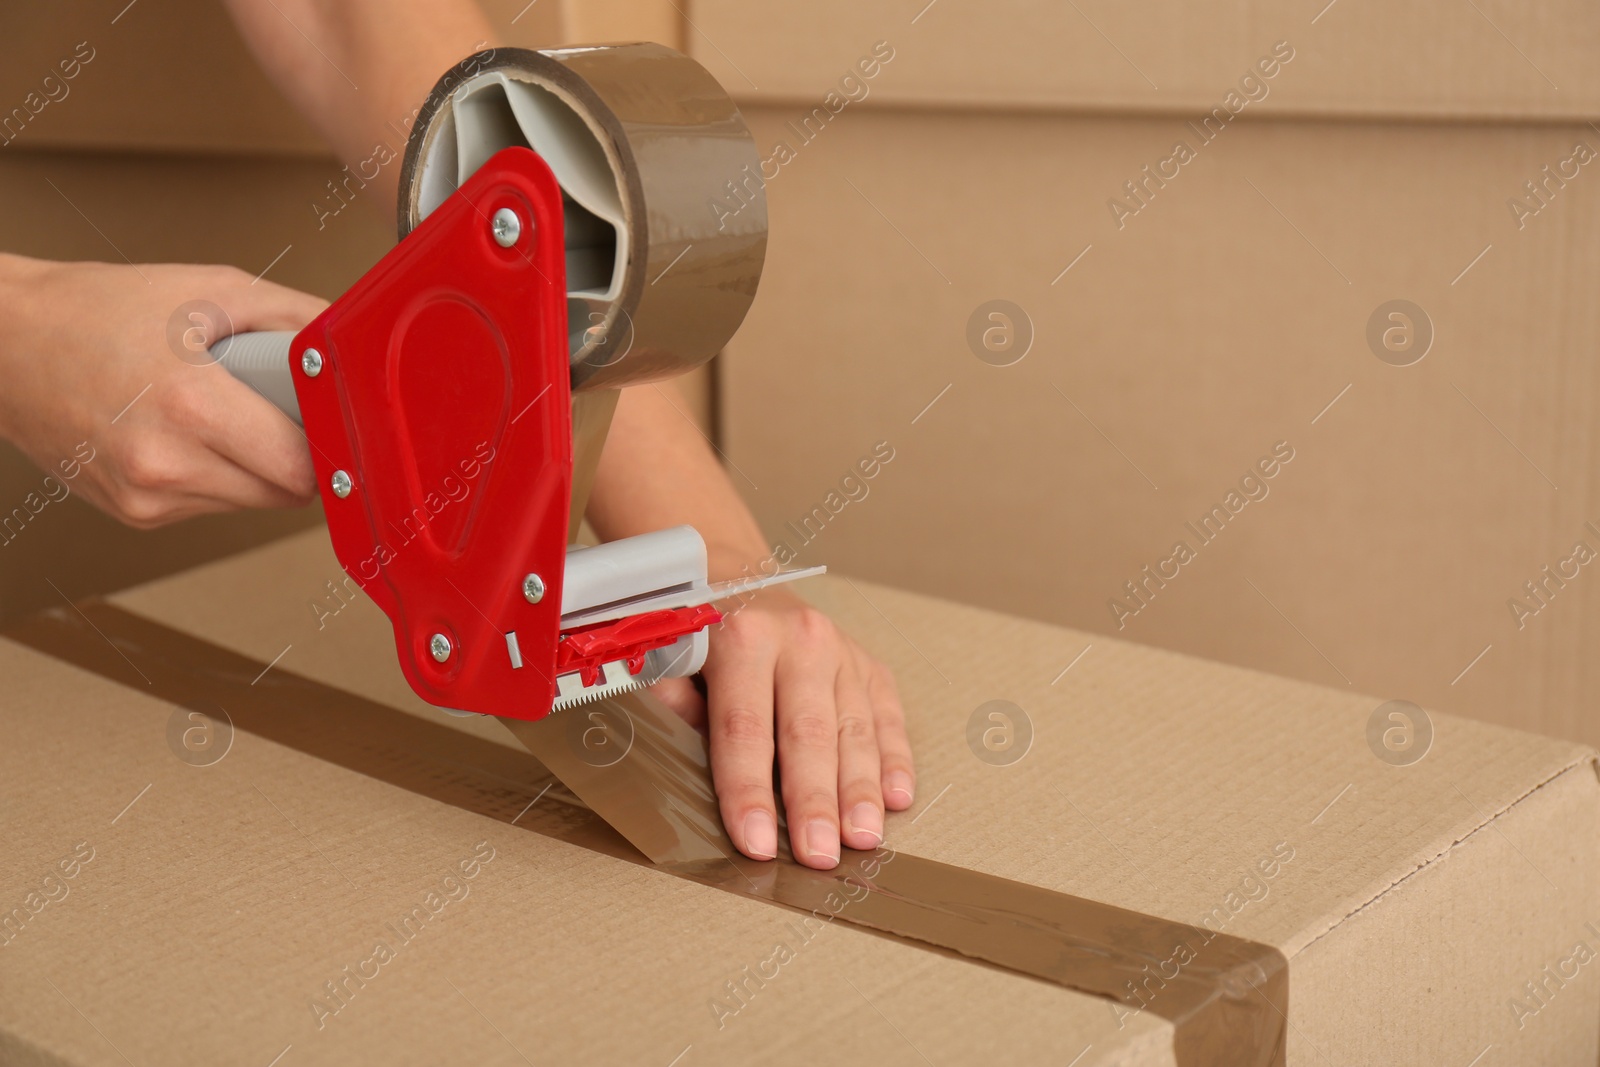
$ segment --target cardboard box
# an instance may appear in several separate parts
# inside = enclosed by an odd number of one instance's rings
[[[324,759],[346,727],[332,714],[290,746],[238,731],[216,761],[186,765],[181,730],[209,724],[141,692],[139,642],[94,647],[111,680],[4,641],[0,661],[13,684],[0,762],[11,907],[53,894],[0,949],[0,1046],[17,1063],[258,1062],[518,1062],[805,1063],[823,1060],[1117,1064],[1173,1064],[1173,1027],[1146,1012],[834,922],[764,981],[749,974],[795,934],[795,914],[526,830],[527,803],[564,804],[496,721],[453,719],[416,701],[398,673],[387,622],[366,599],[348,592],[327,543],[314,531],[117,597],[117,606],[260,662],[392,707],[391,726],[340,742],[417,784],[408,790]],[[1367,737],[1378,701],[862,583],[831,579],[810,584],[813,599],[898,671],[921,767],[918,804],[887,827],[895,850],[1276,945],[1289,960],[1288,1062],[1468,1063],[1490,1045],[1500,1063],[1591,1064],[1597,1059],[1600,989],[1592,975],[1600,788],[1588,748],[1435,714],[1430,748],[1414,763],[1380,758]],[[429,891],[441,893],[438,913],[359,986],[345,977]],[[991,700],[1012,701],[1010,745],[967,740]],[[485,801],[491,817],[431,798],[465,790]],[[332,980],[349,983],[330,1018],[312,1006]],[[443,876],[466,888],[446,899]]]
[[[762,4],[695,0],[690,48],[740,98],[768,161],[754,182],[740,175],[720,212],[759,190],[768,197],[773,239],[761,296],[719,382],[721,441],[769,534],[783,540],[877,441],[890,441],[904,458],[896,472],[803,552],[895,584],[1299,677],[1391,694],[1522,727],[1600,743],[1600,661],[1588,653],[1600,592],[1578,560],[1600,557],[1600,485],[1586,430],[1597,418],[1591,356],[1600,338],[1593,300],[1599,188],[1579,160],[1600,158],[1600,75],[1583,58],[1600,38],[1600,10],[1574,3],[1527,11],[1496,5],[1203,2],[1160,11],[1102,2]],[[1379,358],[1392,300],[1420,306],[1429,343]],[[1301,457],[1257,507],[1238,483],[1282,441]],[[1007,300],[1029,344],[981,362],[973,347],[1011,328],[986,316]],[[1251,507],[1221,538],[1188,530],[1230,493]]]
[[[822,125],[802,106],[745,108],[768,159],[793,150],[765,183],[772,229],[767,269],[750,318],[723,358],[721,443],[766,531],[807,563],[829,563],[883,582],[1337,686],[1378,693],[1592,743],[1600,740],[1600,659],[1591,654],[1600,585],[1580,561],[1600,554],[1600,468],[1587,441],[1600,412],[1593,354],[1600,344],[1594,248],[1600,246],[1600,184],[1586,168],[1536,201],[1524,186],[1600,139],[1586,124],[1493,125],[1240,119],[1204,143],[1198,114],[1155,117],[875,110],[850,104]],[[1421,307],[1407,353],[1382,347],[1394,300]],[[1159,186],[1147,178],[1181,139],[1198,153]],[[893,83],[910,43],[878,71],[874,93]],[[1147,182],[1136,200],[1124,183]]]

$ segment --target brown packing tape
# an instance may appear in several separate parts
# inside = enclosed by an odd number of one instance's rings
[[[620,395],[618,390],[606,389],[572,395],[573,452],[573,475],[569,516],[568,544],[576,543],[582,525],[593,483],[609,429]]]
[[[825,922],[835,918],[927,946],[937,947],[1107,1000],[1115,1011],[1147,1010],[1174,1023],[1174,1056],[1181,1066],[1283,1067],[1289,993],[1287,961],[1275,947],[883,849],[873,853],[846,852],[840,867],[828,873],[800,867],[786,857],[764,864],[738,857],[722,831],[710,784],[704,740],[656,701],[636,694],[539,722],[508,724],[593,811],[566,804],[531,804],[552,784],[547,775],[515,752],[332,687],[283,671],[105,603],[92,601],[38,615],[4,632],[16,642],[177,705],[212,715],[225,708],[235,727],[430,798],[630,861],[646,863],[631,843],[673,875],[808,913]]]
[[[534,721],[502,720],[509,730],[584,803],[660,867],[704,883],[920,941],[1078,990],[1122,1001],[1129,1011],[1141,1007],[1174,1022],[1178,1064],[1282,1064],[1287,1004],[1287,964],[1273,947],[893,851],[851,853],[836,871],[822,872],[797,865],[782,845],[776,862],[760,863],[738,855],[723,828],[711,780],[705,738],[649,694],[632,693]]]
[[[456,165],[457,102],[501,78],[530,85],[560,101],[593,136],[615,180],[630,249],[613,299],[575,293],[569,300],[571,319],[591,324],[574,344],[572,386],[576,393],[680,375],[712,358],[741,324],[754,298],[764,262],[768,230],[764,195],[754,177],[761,159],[740,111],[715,78],[693,59],[658,43],[631,43],[533,51],[502,47],[471,55],[440,77],[413,124],[400,174],[398,221],[402,239],[426,215],[441,189],[451,187],[429,169]],[[491,126],[500,145],[523,143],[507,101],[502,119]]]

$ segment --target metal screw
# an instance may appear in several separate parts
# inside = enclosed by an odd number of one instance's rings
[[[429,646],[431,654],[436,661],[442,663],[447,662],[452,652],[452,645],[448,637],[441,633],[436,633],[431,637]]]
[[[337,498],[347,498],[353,489],[353,483],[348,473],[343,470],[336,470],[332,475],[330,480],[332,489]]]
[[[542,599],[546,590],[545,583],[537,573],[529,573],[523,580],[522,589],[525,597],[530,604],[538,604]]]
[[[320,352],[314,348],[308,348],[302,353],[301,365],[304,372],[308,377],[317,377],[323,368],[323,358]]]
[[[497,243],[508,248],[514,245],[520,236],[522,229],[522,222],[516,212],[509,208],[500,208],[494,215],[492,219],[492,232]]]

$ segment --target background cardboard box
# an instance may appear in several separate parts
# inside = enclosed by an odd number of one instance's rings
[[[439,766],[439,781],[490,775],[501,801],[490,819],[240,731],[217,763],[190,767],[169,748],[170,722],[186,713],[149,697],[130,669],[127,687],[0,641],[0,667],[21,681],[3,714],[14,744],[0,752],[0,811],[6,812],[8,885],[87,840],[97,852],[68,897],[40,912],[0,954],[0,1046],[28,1062],[72,1065],[241,1056],[265,1063],[289,1045],[296,1062],[556,1059],[563,1062],[808,1063],[826,1060],[1114,1064],[1171,1063],[1171,1026],[1146,1012],[1119,1019],[1107,1002],[835,923],[720,1028],[710,1004],[747,962],[767,958],[794,913],[694,885],[510,825],[541,787],[535,765],[496,721],[454,719],[417,701],[395,667],[389,622],[364,598],[321,620],[314,608],[338,567],[324,536],[314,531],[117,597],[125,609],[491,743],[473,766]],[[1600,1038],[1600,986],[1585,972],[1519,1015],[1512,1002],[1586,941],[1600,878],[1600,786],[1588,748],[1438,714],[1427,756],[1403,767],[1378,759],[1366,741],[1372,699],[1107,639],[1061,673],[1092,636],[859,582],[812,582],[812,598],[899,674],[920,763],[919,802],[886,827],[895,850],[1191,923],[1225,908],[1222,930],[1278,946],[1290,960],[1289,1063],[1468,1063],[1492,1044],[1497,1063],[1593,1064]],[[481,839],[498,852],[464,899],[318,1030],[309,998]],[[967,739],[972,711],[993,698],[1013,701],[1032,741],[1015,763],[981,759]],[[429,761],[379,732],[370,749],[391,759]],[[1252,876],[1264,855],[1283,857],[1272,877]]]
[[[1600,158],[1600,83],[1584,56],[1600,42],[1594,7],[1202,3],[1162,11],[1100,3],[698,3],[689,47],[739,98],[767,155],[772,245],[758,303],[725,357],[720,386],[722,444],[769,535],[800,548],[799,560],[1086,629],[1589,741],[1600,740],[1600,659],[1593,655],[1600,585],[1574,550],[1600,555],[1600,393],[1594,352],[1600,347],[1600,185],[1574,145]],[[1432,344],[1381,360],[1369,339],[1370,321],[1393,299],[1420,305]],[[1031,344],[981,361],[973,348],[989,301],[1006,300]],[[880,441],[897,457],[869,482],[847,476]],[[1197,526],[1231,491],[1242,505],[1215,538]],[[1294,455],[1272,478],[1239,483],[1278,448]],[[1198,129],[1233,93],[1239,116]],[[1166,564],[1182,540],[1196,558]],[[1168,163],[1181,139],[1195,158]]]

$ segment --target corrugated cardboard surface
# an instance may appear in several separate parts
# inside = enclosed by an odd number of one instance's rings
[[[1252,108],[1281,113],[1459,117],[1591,117],[1600,112],[1600,75],[1591,59],[1600,37],[1600,10],[1579,0],[1530,7],[1502,0],[1367,5],[1328,0],[1216,0],[1152,6],[1093,0],[1064,4],[1048,0],[840,0],[747,3],[740,0],[696,0],[690,7],[692,52],[732,90],[750,102],[819,100],[879,40],[895,48],[895,77],[872,89],[880,103],[1128,111],[1201,111],[1218,105],[1280,40],[1298,53],[1291,67]]]
[[[890,1063],[913,1053],[880,1012],[926,1049],[990,1047],[1013,1063],[1065,1063],[1091,1040],[1122,1049],[1122,1062],[1161,1064],[1167,1027],[1152,1018],[1119,1031],[1096,1000],[842,927],[823,930],[719,1031],[710,1004],[781,941],[793,941],[794,913],[745,901],[435,803],[243,734],[217,766],[196,770],[174,759],[164,740],[171,707],[8,645],[0,653],[7,674],[28,679],[7,706],[6,793],[8,909],[82,840],[95,850],[64,898],[45,907],[0,954],[0,1059],[23,1064],[198,1063],[319,1063],[668,1063],[690,1048],[680,1063],[817,1062],[836,1054],[840,1033],[852,1034],[852,1055]],[[310,1001],[394,936],[387,928],[433,892],[487,841],[495,856],[434,918],[318,1029]],[[71,777],[28,772],[27,767],[78,767]],[[1051,1033],[1037,1033],[1039,1018],[1053,1019]]]
[[[1384,764],[1366,747],[1366,722],[1377,701],[885,589],[833,580],[811,585],[813,598],[899,672],[921,775],[916,810],[890,819],[889,842],[898,850],[1194,923],[1221,907],[1225,931],[1278,945],[1291,957],[1291,1062],[1468,1062],[1490,1043],[1518,1063],[1593,1063],[1600,1021],[1600,985],[1575,979],[1518,1029],[1509,1001],[1588,934],[1600,873],[1599,792],[1588,749],[1436,714],[1433,750],[1408,768]],[[191,822],[148,822],[149,852],[175,847],[186,824],[219,847],[239,830],[211,823],[187,806],[191,788],[251,799],[259,786],[300,828],[272,838],[320,888],[273,906],[259,892],[234,898],[243,930],[337,899],[360,900],[342,880],[391,886],[397,904],[411,884],[385,867],[397,841],[441,841],[434,859],[493,831],[529,860],[563,850],[416,800],[241,736],[239,754],[201,772],[178,764],[164,748],[165,710],[152,705],[110,734],[95,704],[137,699],[27,657],[30,691],[60,704],[68,686],[81,730],[27,730],[31,744],[80,745],[108,812],[159,775]],[[314,532],[118,597],[120,605],[297,672],[442,721],[410,695],[394,664],[388,623],[359,596],[331,615],[326,581],[340,576],[327,545]],[[1062,992],[991,1028],[979,1010],[917,1008],[936,989],[880,960],[861,973],[842,958],[840,975],[883,982],[911,1017],[878,1006],[924,1047],[960,1060],[1029,1031],[1013,1048],[1065,1062],[1091,1044],[1084,1062],[1117,1062],[1118,1041],[1149,1030],[1105,1028]],[[586,855],[561,860],[585,889],[551,889],[542,904],[518,895],[521,909],[598,907],[614,883],[639,889],[607,904],[645,971],[714,925],[724,968],[771,947],[738,921],[724,943],[721,904],[692,905],[693,932],[669,916],[684,887],[665,889],[658,909],[650,877]],[[610,941],[567,967],[565,989],[612,990],[656,1032],[704,1007],[693,981],[651,994],[614,986]],[[562,1041],[596,1017],[566,1000],[547,1016],[521,995],[529,970],[514,969],[488,1014],[517,1042]],[[1028,755],[1006,767],[979,761],[965,739],[970,713],[989,699],[1014,700],[1034,732]],[[472,920],[500,930],[499,942],[441,949],[437,968],[473,997],[456,970],[495,972],[524,949],[497,915]],[[989,970],[967,965],[939,976],[950,990],[999,981]],[[238,801],[203,810],[245,812],[265,829],[272,810]],[[1273,851],[1293,854],[1270,880],[1250,876]],[[499,724],[475,719],[461,727],[508,744]],[[695,1052],[719,1063],[730,1046],[707,1039]],[[787,993],[776,994],[772,1023],[792,1021]],[[115,979],[105,978],[96,1004],[113,1013]],[[300,976],[305,964],[286,943],[280,965]],[[816,988],[851,992],[819,967]],[[107,746],[134,765],[111,776]],[[1011,996],[1010,987],[984,985],[981,996]],[[697,1039],[689,1031],[665,1058]]]
[[[1338,1012],[1297,1023],[1290,1033],[1290,1056],[1309,1063],[1436,1063],[1477,1042],[1465,1062],[1492,1046],[1489,1056],[1510,1064],[1586,1063],[1592,1054],[1581,1014],[1588,1006],[1573,1009],[1571,1033],[1546,1029],[1566,992],[1588,993],[1588,979],[1550,980],[1552,971],[1574,972],[1573,955],[1579,941],[1593,949],[1592,907],[1579,908],[1534,937],[1545,949],[1509,958],[1482,932],[1508,920],[1515,924],[1586,879],[1559,857],[1569,846],[1570,835],[1595,833],[1590,774],[1584,772],[1565,775],[1526,801],[1519,826],[1476,835],[1456,847],[1442,863],[1426,869],[1350,917],[1338,929],[1339,938],[1320,938],[1297,954],[1292,968],[1300,989],[1339,1005]],[[1442,1005],[1470,1005],[1481,1013],[1481,1024],[1455,1036],[1442,1053],[1431,1028],[1413,1029],[1415,1018]],[[1455,897],[1447,885],[1456,879],[1484,890]],[[1521,874],[1513,886],[1504,876],[1513,869]],[[1529,982],[1538,986],[1540,999],[1529,997]],[[1410,1002],[1397,999],[1393,991],[1404,991]]]
[[[1596,455],[1600,183],[1584,168],[1519,228],[1506,202],[1597,134],[1586,125],[1466,126],[1239,120],[1117,226],[1107,205],[1178,141],[1200,142],[1182,119],[842,112],[807,144],[793,131],[799,108],[747,109],[762,145],[788,142],[797,154],[767,183],[773,239],[759,299],[723,362],[723,445],[765,529],[808,563],[828,563],[887,582],[1184,651],[1589,741],[1599,740],[1600,659],[1592,655],[1600,581],[1571,560],[1578,541],[1600,552],[1600,469]],[[1370,317],[1394,298],[1420,304],[1435,331],[1431,351],[1411,367],[1380,362],[1366,339]],[[968,345],[969,320],[995,298],[1019,305],[1034,329],[1031,351],[1011,367],[985,364]],[[1236,513],[1208,544],[1189,528],[1233,492]],[[1181,539],[1196,556],[1160,585],[1142,571],[1164,565]],[[895,454],[870,480],[851,473],[883,441]],[[1525,590],[1550,566],[1569,575],[1537,602]],[[1293,460],[1240,485],[1275,448],[1293,449]],[[1140,605],[1125,583],[1148,581]]]

